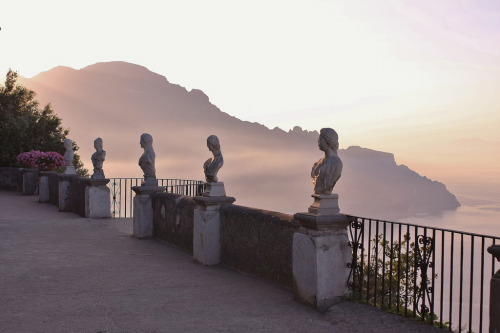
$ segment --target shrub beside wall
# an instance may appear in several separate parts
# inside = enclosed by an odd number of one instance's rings
[[[256,275],[262,278],[279,284],[291,289],[293,285],[292,253],[293,245],[293,235],[301,225],[291,215],[234,205],[225,205],[221,211],[221,260],[224,264],[242,271]]]
[[[191,197],[168,193],[157,193],[152,195],[152,203],[154,212],[153,225],[153,236],[172,244],[189,253],[193,254],[193,226],[195,202],[193,198]]]

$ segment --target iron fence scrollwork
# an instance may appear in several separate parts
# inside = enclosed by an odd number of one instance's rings
[[[119,180],[115,179],[111,179],[108,185],[110,189],[111,209],[111,217],[116,218],[114,217],[118,217],[121,211],[121,183]]]
[[[432,309],[432,302],[431,295],[433,292],[433,284],[434,278],[428,275],[428,268],[433,268],[433,263],[431,260],[432,254],[434,250],[434,242],[432,238],[424,235],[418,235],[415,244],[415,272],[417,275],[420,270],[420,284],[416,286],[415,290],[417,307],[416,308],[417,312],[422,316],[431,315],[429,306],[426,305],[426,300]]]
[[[351,297],[356,300],[406,316],[411,316],[432,325],[451,330],[467,328],[469,332],[480,333],[487,330],[487,305],[484,301],[489,293],[489,277],[495,273],[495,264],[493,259],[489,265],[485,258],[487,246],[499,243],[500,237],[458,231],[399,222],[395,222],[352,216],[352,221],[349,227],[349,245],[352,249],[352,260],[348,265],[350,272],[347,282]],[[464,277],[465,272],[469,272],[469,278]]]
[[[347,284],[350,289],[354,288],[354,276],[360,276],[361,265],[358,265],[359,251],[363,250],[363,245],[361,239],[363,234],[364,226],[364,219],[360,220],[353,218],[353,220],[351,221],[349,229],[351,241],[348,242],[348,246],[352,248],[353,255],[351,263],[346,264],[350,269],[349,278],[348,276]]]

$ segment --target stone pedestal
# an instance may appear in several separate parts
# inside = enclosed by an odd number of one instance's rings
[[[141,187],[149,187],[153,188],[154,187],[158,187],[158,181],[156,177],[147,176],[146,175],[144,179],[141,183]]]
[[[153,233],[153,214],[152,201],[150,196],[151,194],[165,191],[165,187],[153,186],[135,186],[131,188],[136,194],[133,200],[133,235],[138,238],[145,238],[152,237]]]
[[[222,197],[205,196],[201,197],[199,196],[194,198],[196,205],[194,212],[193,239],[193,259],[203,265],[214,265],[220,263],[220,207],[225,204],[232,204],[235,200],[235,198],[222,196]]]
[[[85,217],[90,218],[107,218],[111,217],[110,206],[110,189],[106,185],[111,180],[107,179],[89,179],[85,181],[87,185],[85,189]]]
[[[38,187],[38,169],[26,168],[28,169],[23,169],[23,175],[22,194],[25,195],[35,195]]]
[[[313,214],[324,215],[332,215],[339,214],[340,211],[338,201],[338,194],[334,194],[326,195],[313,194],[312,196],[314,199],[314,203],[308,208],[308,212]]]
[[[48,172],[44,171],[40,171],[39,186],[39,202],[41,203],[45,203],[50,202],[50,198],[49,181]]]
[[[489,313],[490,317],[489,330],[490,333],[496,333],[500,332],[500,270],[498,270],[491,279],[490,284],[490,304]],[[500,245],[493,245],[488,248],[488,252],[491,253],[500,263]]]
[[[205,185],[205,190],[202,194],[203,197],[225,197],[226,195],[224,184],[223,182],[206,182]]]
[[[101,180],[106,179],[104,173],[102,169],[98,170],[94,169],[94,173],[92,174],[90,178],[94,180]]]
[[[61,174],[63,175],[59,175],[59,211],[63,212],[67,212],[72,211],[72,203],[70,190],[71,184],[71,179],[78,176],[76,174],[70,175],[72,174],[65,175],[67,174]]]
[[[76,175],[76,171],[74,166],[72,165],[66,167],[64,172],[63,173],[63,174],[68,175]]]
[[[338,301],[339,297],[345,296],[347,290],[347,284],[350,270],[347,265],[352,261],[352,252],[348,244],[347,228],[352,219],[342,214],[328,215],[321,215],[309,213],[298,213],[293,216],[303,225],[294,235],[293,242],[293,261],[294,293],[297,300],[313,307],[323,312]]]

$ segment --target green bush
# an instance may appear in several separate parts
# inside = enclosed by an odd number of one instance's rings
[[[61,120],[54,112],[49,104],[42,108],[39,107],[39,103],[35,98],[35,92],[24,87],[16,83],[18,74],[9,69],[6,77],[5,86],[0,86],[0,166],[7,167],[16,167],[16,158],[20,153],[33,150],[46,151],[53,151],[63,155],[65,151],[63,142],[70,131],[62,127]],[[79,156],[75,152],[73,164],[77,172],[81,176],[88,176],[88,171],[84,168]],[[78,150],[77,144],[73,141],[73,150]]]

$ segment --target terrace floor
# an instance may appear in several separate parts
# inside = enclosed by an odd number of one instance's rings
[[[343,300],[324,315],[294,301],[292,292],[248,275],[237,272],[220,265],[207,267],[195,263],[188,254],[157,240],[139,240],[132,237],[132,219],[86,219],[71,213],[60,213],[54,205],[37,203],[38,197],[24,196],[14,192],[0,191],[0,332],[239,332],[440,332],[439,329],[365,305]]]

